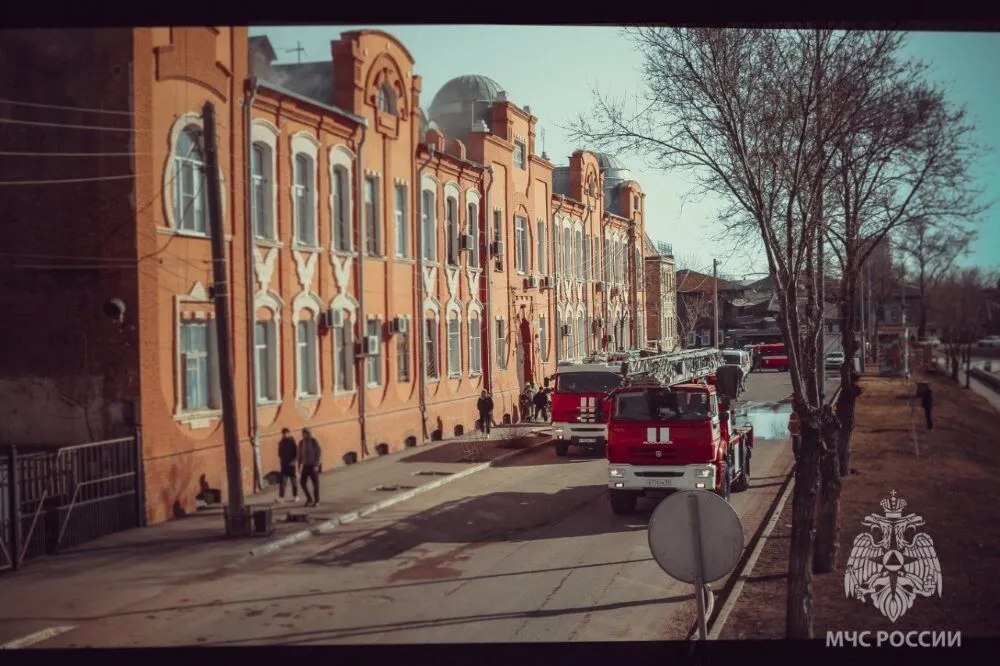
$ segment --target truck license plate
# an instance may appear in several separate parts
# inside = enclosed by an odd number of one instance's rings
[[[663,487],[671,487],[674,485],[674,481],[671,479],[662,479],[649,479],[648,482],[650,487],[662,488]]]
[[[592,443],[596,442],[596,438],[579,438],[578,442],[583,443]]]

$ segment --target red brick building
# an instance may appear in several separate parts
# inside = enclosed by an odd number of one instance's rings
[[[345,33],[332,43],[330,60],[280,66],[266,38],[250,38],[242,27],[58,30],[46,35],[0,32],[1,53],[30,54],[50,76],[22,73],[9,62],[0,63],[0,74],[23,106],[0,105],[0,118],[48,124],[1,123],[3,151],[59,151],[64,157],[4,159],[2,179],[33,182],[0,190],[7,285],[1,300],[9,317],[2,333],[0,390],[5,411],[0,438],[17,443],[76,443],[126,433],[141,424],[147,518],[154,523],[192,509],[201,487],[226,488],[218,373],[220,353],[229,353],[233,364],[245,490],[276,468],[274,443],[282,427],[313,429],[329,461],[352,461],[472,430],[478,392],[492,390],[498,420],[517,421],[517,392],[555,372],[556,363],[602,349],[642,346],[647,339],[644,276],[645,194],[612,157],[579,151],[561,168],[536,151],[534,116],[485,76],[458,76],[436,93],[424,112],[421,79],[406,47],[377,29]],[[202,107],[207,100],[215,103],[231,303],[232,350],[217,349],[205,183]],[[112,297],[126,305],[121,325],[101,312]]]

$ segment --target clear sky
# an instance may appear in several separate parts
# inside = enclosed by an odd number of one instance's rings
[[[434,25],[419,26],[385,25],[377,26],[314,26],[251,28],[251,35],[267,34],[281,62],[296,62],[296,49],[301,43],[303,62],[330,59],[330,43],[343,31],[374,27],[395,35],[416,59],[416,73],[424,78],[421,104],[426,110],[439,89],[450,79],[464,74],[480,74],[494,79],[518,106],[530,106],[545,134],[544,149],[557,166],[566,164],[573,151],[586,146],[573,146],[558,125],[590,110],[592,87],[618,95],[641,90],[640,59],[617,27]],[[978,170],[989,199],[998,201],[983,223],[978,244],[962,264],[1000,269],[1000,33],[935,33],[912,33],[907,50],[931,65],[931,76],[949,86],[952,101],[966,105],[978,124],[981,142],[998,149],[983,160]],[[714,242],[720,230],[714,221],[718,203],[710,199],[694,201],[686,197],[691,185],[678,175],[649,171],[634,156],[620,155],[646,193],[648,234],[654,239],[672,243],[677,258],[695,263],[695,270],[710,269],[713,256],[720,258],[720,271],[738,279],[745,273],[766,270],[766,263],[757,251]]]

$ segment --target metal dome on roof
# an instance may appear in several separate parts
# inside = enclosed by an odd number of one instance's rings
[[[628,167],[626,166],[615,156],[610,155],[606,153],[595,153],[600,166],[601,171],[610,170],[620,170],[627,171]]]
[[[605,153],[594,153],[598,160],[601,173],[605,176],[605,189],[609,191],[612,190],[623,182],[631,180],[630,170],[616,157]]]
[[[504,90],[499,84],[490,78],[479,75],[463,75],[448,81],[436,94],[430,106],[430,114],[435,116],[437,111],[442,111],[445,105],[457,103],[482,102],[491,102]]]

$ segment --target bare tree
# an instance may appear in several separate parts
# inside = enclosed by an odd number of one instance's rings
[[[977,234],[975,230],[958,225],[936,226],[923,219],[918,219],[909,225],[905,232],[900,234],[900,242],[898,246],[911,263],[916,275],[920,301],[918,335],[920,339],[925,339],[928,318],[929,294],[949,271],[959,257],[967,254]]]
[[[950,372],[952,380],[958,382],[960,362],[964,362],[966,367],[966,387],[969,386],[968,370],[971,363],[972,344],[985,332],[991,309],[991,286],[996,280],[977,268],[965,269],[956,269],[948,273],[935,288],[932,313],[942,321]]]
[[[928,231],[931,223],[943,233],[954,235],[984,210],[969,173],[979,149],[972,139],[974,129],[966,120],[964,109],[951,107],[943,92],[923,80],[924,65],[901,57],[902,34],[871,31],[834,56],[851,75],[838,77],[824,88],[825,106],[845,122],[840,133],[829,138],[832,157],[825,187],[827,207],[824,211],[825,230],[840,267],[840,331],[846,361],[841,368],[841,387],[836,408],[839,426],[836,448],[823,460],[815,564],[816,572],[832,572],[836,563],[839,535],[838,517],[842,475],[849,473],[850,449],[855,420],[855,405],[859,391],[851,361],[858,351],[858,275],[872,251],[894,231],[906,239],[914,226]]]
[[[777,317],[786,345],[794,394],[794,408],[801,421],[801,440],[794,453],[796,458],[792,533],[790,539],[786,634],[790,638],[812,637],[812,535],[818,488],[821,430],[827,419],[820,403],[821,388],[817,363],[822,316],[816,280],[817,203],[821,193],[826,158],[818,148],[839,131],[843,120],[831,116],[821,127],[817,123],[820,66],[836,48],[830,36],[809,30],[771,31],[740,29],[706,29],[641,28],[630,31],[644,59],[645,91],[631,109],[625,100],[612,100],[597,93],[593,118],[581,117],[570,130],[575,137],[608,152],[633,152],[645,155],[655,167],[665,171],[684,170],[692,172],[703,191],[723,196],[730,205],[723,213],[722,222],[734,237],[754,238],[763,244],[781,310]],[[802,286],[807,298],[797,298]]]
[[[677,295],[677,317],[678,335],[684,346],[691,333],[696,330],[698,324],[701,320],[710,315],[710,300],[704,291],[689,290],[691,291],[679,291]]]

